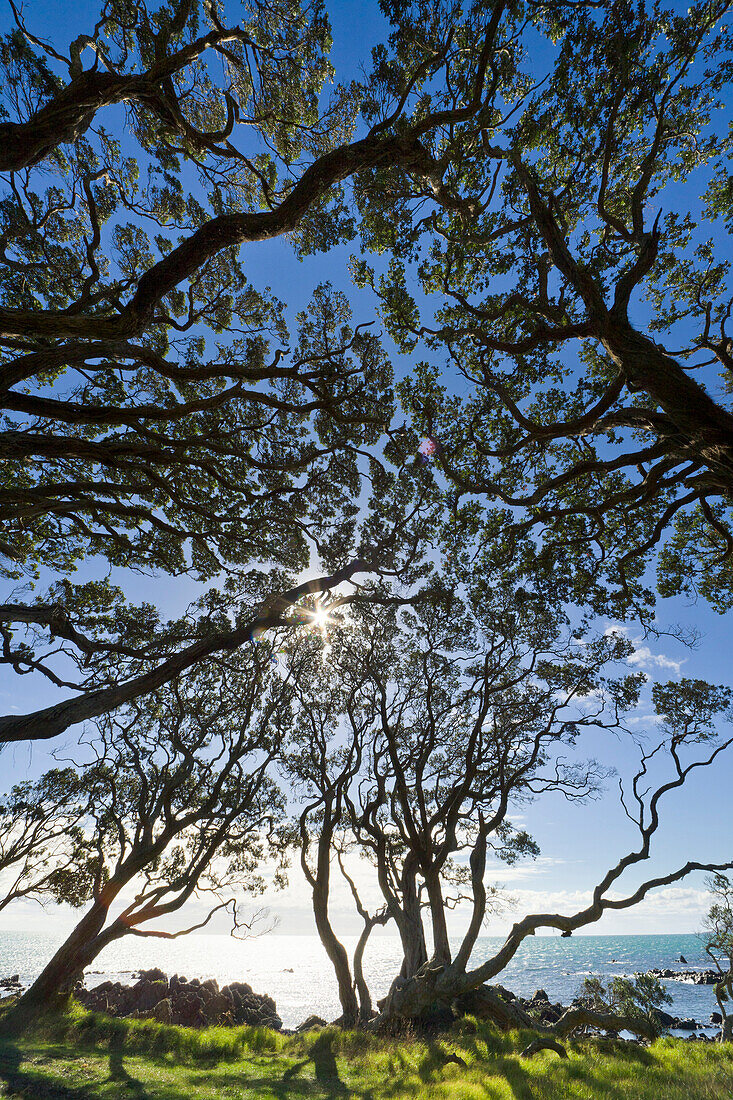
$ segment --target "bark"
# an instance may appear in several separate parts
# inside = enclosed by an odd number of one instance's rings
[[[347,952],[336,935],[330,920],[328,911],[330,890],[330,866],[333,836],[339,814],[338,805],[334,811],[335,798],[332,792],[323,797],[323,821],[318,835],[315,870],[311,870],[308,861],[309,836],[307,828],[308,808],[301,816],[300,822],[301,844],[300,860],[302,869],[311,888],[313,909],[317,932],[334,970],[336,976],[344,1026],[353,1026],[358,1019],[359,1009],[352,979]]]
[[[439,875],[432,873],[426,873],[424,877],[429,900],[433,940],[433,951],[431,965],[448,965],[451,960],[451,953],[446,920],[446,913]]]
[[[733,995],[733,973],[729,972],[721,981],[714,986],[714,991],[720,1014],[722,1018],[720,1040],[722,1042],[733,1042],[733,1016],[728,1013],[726,1006]]]
[[[363,967],[363,958],[366,946],[375,923],[368,923],[363,929],[356,946],[353,959],[354,982],[359,1000],[359,1019],[364,1020],[369,1020],[374,1012],[369,988],[364,976]]]
[[[325,895],[317,888],[313,893],[313,908],[316,926],[319,937],[333,966],[336,975],[344,1026],[352,1026],[359,1018],[359,1005],[355,994],[349,966],[348,956],[345,949],[337,937],[328,917],[327,902],[327,884]]]
[[[409,979],[418,973],[427,964],[428,958],[420,904],[416,884],[416,872],[413,868],[413,860],[408,856],[405,862],[402,878],[402,903],[399,915],[395,917],[403,949],[403,962],[399,978]]]
[[[13,172],[36,165],[61,144],[74,142],[89,129],[98,110],[119,102],[134,101],[147,108],[169,128],[182,131],[190,138],[199,137],[201,145],[220,135],[198,135],[184,120],[175,97],[164,90],[164,85],[170,86],[169,77],[183,69],[208,49],[236,38],[247,38],[241,31],[214,30],[162,59],[145,72],[138,74],[122,74],[89,70],[75,74],[70,83],[25,122],[0,122],[0,172]]]
[[[611,869],[594,891],[594,901],[587,908],[570,916],[549,913],[528,915],[514,925],[499,951],[484,963],[470,971],[454,962],[447,966],[425,967],[410,978],[401,977],[394,982],[382,1006],[382,1016],[387,1017],[420,1018],[436,1003],[449,1004],[462,995],[481,986],[504,970],[525,938],[536,933],[539,928],[554,928],[567,933],[596,922],[606,910],[622,910],[638,904],[652,889],[679,881],[694,871],[727,871],[732,864],[702,864],[696,861],[690,861],[669,874],[644,881],[632,894],[617,900],[604,897],[604,892],[612,887],[623,870],[648,856],[648,840],[657,827],[653,820],[646,830],[647,834],[642,856],[637,853],[624,857],[615,868]],[[571,1009],[556,1026],[573,1019],[568,1013],[575,1012],[579,1024],[580,1009]],[[635,1024],[627,1020],[619,1025],[621,1029],[635,1030],[642,1035]],[[656,815],[656,806],[652,805],[652,820]],[[602,1022],[586,1020],[604,1026]]]
[[[253,242],[269,240],[296,230],[303,217],[324,198],[332,187],[358,172],[385,164],[400,164],[407,170],[427,156],[426,150],[408,130],[407,135],[381,138],[368,137],[328,152],[308,167],[283,201],[271,211],[225,214],[210,219],[146,272],[139,280],[131,300],[114,316],[75,315],[49,310],[32,311],[0,309],[0,336],[62,337],[121,340],[139,335],[154,321],[156,308],[161,300],[183,281],[193,276],[204,263],[222,250]]]
[[[565,1036],[580,1027],[590,1026],[617,1033],[623,1030],[630,1031],[641,1037],[651,1040],[657,1037],[657,1032],[652,1023],[642,1017],[622,1016],[611,1013],[596,1012],[586,1008],[578,1006],[569,1008],[556,1023],[547,1029],[550,1033]]]
[[[733,415],[716,403],[701,384],[689,376],[678,362],[647,337],[635,330],[628,319],[627,311],[630,293],[649,270],[656,255],[658,244],[656,230],[646,236],[635,265],[618,281],[613,309],[607,307],[601,290],[587,270],[574,259],[564,235],[531,174],[520,162],[516,160],[515,167],[528,196],[532,214],[555,266],[582,299],[587,310],[591,334],[598,338],[605,349],[621,370],[626,384],[631,391],[644,391],[664,411],[681,438],[670,447],[687,458],[700,457],[707,466],[717,487],[727,492],[733,491]]]
[[[521,1058],[529,1058],[533,1056],[541,1050],[551,1050],[558,1054],[561,1059],[567,1059],[568,1055],[566,1050],[561,1044],[549,1037],[538,1037],[528,1044],[521,1052]]]
[[[609,321],[602,329],[601,341],[609,354],[624,372],[630,389],[647,393],[667,415],[680,436],[679,453],[686,458],[701,457],[720,488],[733,492],[733,415],[719,405],[696,380],[692,379],[672,357],[666,354],[651,340],[634,330],[628,322],[620,323]]]
[[[271,210],[250,213],[226,214],[212,218],[149,269],[140,279],[131,300],[114,316],[64,314],[54,310],[0,310],[0,336],[60,337],[120,340],[141,333],[154,321],[157,304],[182,281],[192,276],[203,263],[224,249],[256,241],[263,241],[295,231],[306,213],[323,200],[333,186],[359,172],[385,165],[398,165],[422,179],[431,178],[437,203],[444,202],[441,166],[420,141],[422,135],[473,116],[480,110],[486,90],[484,84],[501,19],[506,9],[506,0],[497,0],[488,22],[470,96],[464,106],[433,112],[407,127],[401,135],[384,132],[397,121],[404,107],[403,102],[389,118],[375,126],[365,138],[338,147],[322,155],[307,168],[281,203]],[[69,109],[71,130],[80,123],[72,95]],[[160,63],[174,73],[177,54]],[[159,79],[169,74],[154,67],[145,75]],[[58,134],[63,125],[57,117],[47,123]],[[54,111],[54,101],[41,110]],[[80,80],[93,74],[81,74]],[[229,34],[242,36],[238,30]]]

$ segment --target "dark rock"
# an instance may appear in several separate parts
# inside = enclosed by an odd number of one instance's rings
[[[711,1024],[716,1025],[722,1025],[722,1014],[718,1012],[714,1012],[710,1014],[710,1020]]]
[[[668,1028],[674,1026],[676,1018],[663,1010],[657,1009],[656,1012],[660,1025],[664,1028]]]
[[[680,955],[679,960],[679,962],[685,965],[689,965],[684,955]]]
[[[530,1000],[530,1003],[535,1002],[549,1002],[549,997],[544,989],[537,989]]]
[[[174,1009],[174,1018],[176,1022],[184,1026],[195,1027],[205,1026],[208,1022],[202,1011],[201,1001],[194,991],[184,993],[180,993],[173,1003]]]
[[[280,1030],[282,1025],[274,1000],[268,996],[255,993],[247,983],[233,983],[221,990],[214,979],[188,982],[184,977],[174,976],[169,981],[164,973],[157,970],[143,972],[142,978],[132,987],[107,981],[90,990],[79,989],[76,997],[83,1006],[96,1011],[104,1011],[111,1015],[138,1018],[154,1018],[166,1023],[197,1027],[212,1025],[232,1025],[247,1024],[265,1026]]]
[[[316,1015],[312,1015],[295,1028],[297,1034],[311,1030],[322,1028],[328,1026],[326,1021],[322,1018]]]
[[[688,1030],[693,1031],[699,1026],[694,1019],[689,1018],[687,1019],[678,1019],[673,1026],[680,1030]]]
[[[167,976],[160,968],[152,968],[152,969],[139,972],[139,979],[151,982],[165,981],[167,984],[168,980]]]
[[[714,970],[690,971],[674,971],[667,969],[654,969],[647,971],[647,975],[663,979],[680,981],[697,985],[715,985],[720,979],[720,975]]]
[[[173,1010],[171,1000],[167,998],[158,1002],[153,1011],[154,1018],[159,1022],[165,1024],[173,1024]]]
[[[146,1011],[154,1008],[157,1003],[167,997],[168,993],[168,981],[164,975],[164,980],[148,980],[144,979],[140,981],[133,987],[134,1003],[134,1007],[141,1011]]]

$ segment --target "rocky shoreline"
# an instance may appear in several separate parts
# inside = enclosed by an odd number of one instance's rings
[[[150,1018],[162,1023],[192,1027],[253,1025],[282,1030],[282,1021],[277,1013],[275,1001],[267,995],[255,993],[247,983],[234,982],[221,988],[213,978],[202,981],[175,975],[170,978],[160,969],[140,971],[138,981],[130,987],[119,982],[106,981],[89,990],[80,985],[75,991],[75,999],[86,1008],[128,1018]]]
[[[246,982],[234,982],[221,988],[214,979],[201,980],[175,975],[169,978],[162,970],[156,968],[132,973],[136,983],[128,986],[118,981],[105,981],[89,990],[79,983],[74,992],[75,999],[87,1009],[130,1019],[152,1019],[161,1023],[198,1028],[213,1026],[263,1026],[286,1033],[274,999],[266,994],[256,994]],[[541,1024],[552,1025],[558,1021],[567,1008],[561,1002],[551,1002],[545,989],[537,989],[531,998],[520,997],[500,986],[494,986],[503,999],[514,1002]],[[707,1025],[688,1017],[682,1019],[660,1010],[660,1021],[666,1031],[683,1031],[687,1040],[713,1041],[712,1036],[697,1032],[721,1024],[720,1014],[713,1012]],[[711,985],[718,976],[712,971],[675,971],[654,969],[646,973],[665,980],[687,981],[699,985]],[[475,995],[466,995],[466,1003],[453,1010],[459,1014],[482,1015],[479,989]],[[19,974],[0,979],[0,990],[11,995],[22,992]],[[312,1014],[297,1027],[297,1032],[327,1026],[327,1021]]]
[[[675,971],[668,969],[652,969],[647,971],[647,975],[665,980],[673,980],[696,985],[715,985],[720,979],[720,974],[713,969],[698,971],[684,970],[686,971]]]

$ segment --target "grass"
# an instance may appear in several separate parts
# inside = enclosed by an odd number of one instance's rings
[[[282,1100],[353,1097],[357,1100],[405,1100],[416,1097],[428,1100],[730,1100],[733,1095],[733,1047],[663,1039],[648,1048],[612,1041],[570,1043],[568,1061],[546,1051],[526,1061],[518,1055],[531,1036],[527,1033],[502,1034],[482,1024],[463,1026],[435,1040],[415,1038],[386,1039],[362,1033],[329,1029],[288,1038],[263,1028],[213,1028],[200,1031],[143,1021],[119,1020],[77,1009],[19,1041],[0,1040],[0,1096],[40,1100]],[[447,1059],[456,1055],[465,1065]]]

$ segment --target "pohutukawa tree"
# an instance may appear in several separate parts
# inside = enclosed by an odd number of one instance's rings
[[[372,930],[392,919],[386,904],[371,913],[363,902],[358,884],[346,868],[346,860],[355,847],[348,826],[348,792],[360,775],[369,734],[369,720],[360,707],[357,684],[341,682],[325,664],[332,653],[324,638],[339,620],[338,612],[327,614],[318,632],[300,640],[295,648],[283,651],[282,658],[294,679],[296,720],[285,746],[281,765],[285,778],[301,801],[297,821],[297,839],[301,869],[311,890],[315,926],[335,973],[345,1026],[370,1020],[373,1014],[372,998],[363,970],[364,956]],[[349,890],[363,927],[350,961],[329,913],[334,863]],[[345,731],[341,728],[344,714],[349,714],[352,723]]]
[[[529,1025],[529,1018],[486,983],[500,974],[526,937],[545,927],[569,934],[642,900],[653,887],[676,882],[695,870],[730,867],[691,861],[623,893],[622,874],[649,859],[664,800],[698,768],[713,764],[733,740],[719,735],[717,727],[731,720],[731,691],[695,681],[653,686],[652,695],[663,733],[661,741],[643,750],[638,771],[622,790],[622,806],[638,831],[638,843],[599,877],[587,907],[570,914],[533,913],[515,923],[501,948],[489,959],[477,959],[473,953],[494,894],[486,882],[488,857],[510,861],[538,853],[537,841],[511,824],[511,814],[529,801],[558,794],[579,802],[594,798],[608,774],[598,763],[581,759],[584,729],[612,730],[625,737],[624,714],[636,703],[644,676],[622,670],[632,646],[619,634],[578,634],[539,592],[518,592],[499,583],[474,585],[464,601],[451,591],[398,616],[352,612],[349,628],[332,626],[320,676],[310,678],[306,691],[299,689],[295,749],[296,771],[307,780],[305,820],[312,814],[309,839],[323,869],[318,902],[329,942],[335,936],[327,916],[329,883],[320,838],[342,832],[366,857],[402,941],[403,963],[381,1008],[380,1021],[450,1013],[452,1003],[481,986],[485,1010],[504,1026]],[[459,895],[469,904],[458,946],[450,940],[446,913],[456,886],[456,863],[463,869]],[[341,990],[346,956],[331,941],[329,955],[336,958]],[[563,1020],[559,1033],[592,1021],[576,1014]]]
[[[436,205],[443,201],[438,168],[425,145],[426,136],[480,110],[494,47],[508,35],[512,19],[504,0],[485,12],[474,28],[483,45],[468,66],[447,40],[437,54],[430,43],[373,93],[364,88],[337,86],[327,102],[321,92],[331,76],[329,22],[318,3],[245,4],[236,25],[227,25],[217,5],[184,0],[153,12],[129,0],[104,11],[68,48],[50,42],[14,8],[16,26],[2,43],[4,193],[0,210],[0,340],[4,410],[0,445],[8,470],[0,494],[2,549],[11,578],[46,565],[66,575],[81,558],[100,554],[111,564],[207,578],[263,560],[296,574],[314,546],[330,569],[349,562],[351,524],[360,483],[356,452],[375,443],[391,418],[390,371],[375,335],[348,327],[344,297],[323,287],[300,323],[298,345],[288,356],[281,303],[270,291],[253,288],[244,271],[241,245],[287,235],[299,256],[331,247],[356,231],[343,194],[343,183],[371,164],[400,162],[407,172],[434,179]],[[27,623],[50,633],[49,616],[67,632],[77,630],[68,605],[91,603],[92,587],[72,592],[57,611],[9,601],[3,608],[6,638]],[[450,83],[452,100],[426,116],[408,117],[425,81],[442,75]],[[67,727],[46,719],[5,723],[9,740]],[[10,665],[24,664],[25,648],[7,643]],[[359,102],[368,102],[366,122],[355,136]],[[129,125],[120,133],[123,103]],[[104,594],[98,612],[108,621]]]
[[[84,777],[71,767],[53,769],[34,782],[26,780],[14,785],[7,794],[0,796],[0,911],[19,899],[63,901],[83,893],[82,884],[94,871],[94,849],[87,844],[83,825],[88,809],[90,789]]]
[[[280,738],[291,718],[292,689],[288,678],[274,674],[266,653],[255,650],[216,661],[99,721],[96,735],[85,747],[92,758],[83,767],[84,785],[91,795],[80,828],[90,855],[76,896],[68,889],[63,899],[77,905],[88,903],[81,920],[2,1023],[12,1031],[64,1001],[87,967],[107,945],[127,935],[172,938],[206,925],[216,911],[231,909],[235,927],[244,925],[235,901],[240,892],[258,893],[263,884],[258,868],[262,859],[273,860],[287,839],[281,832],[284,799],[269,774]],[[155,925],[175,915],[193,898],[215,897],[194,925],[173,932]]]
[[[516,526],[541,538],[571,596],[621,613],[652,598],[643,567],[656,554],[659,593],[700,592],[720,611],[733,603],[733,416],[731,412],[730,247],[731,176],[729,167],[731,26],[729,0],[696,3],[684,11],[611,0],[598,4],[532,6],[512,56],[518,66],[508,73],[496,50],[490,64],[493,80],[480,111],[451,128],[434,149],[454,201],[436,212],[425,204],[427,191],[397,166],[376,166],[359,178],[364,247],[392,253],[389,271],[381,274],[360,260],[356,275],[376,288],[388,327],[406,352],[427,350],[427,358],[400,390],[417,432],[434,438],[438,461],[456,490],[451,495],[467,540],[480,524],[472,498],[500,507]],[[401,6],[417,23],[422,3]],[[463,22],[453,32],[472,51]],[[433,108],[428,94],[421,109]]]

